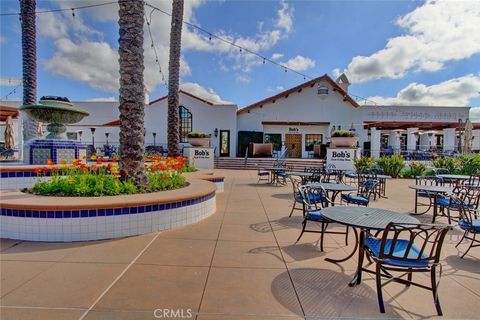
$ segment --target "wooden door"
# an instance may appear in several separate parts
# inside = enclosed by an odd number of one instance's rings
[[[301,158],[302,154],[302,134],[285,134],[285,145],[287,149],[288,147],[288,157],[291,158]]]
[[[230,155],[230,131],[228,130],[220,130],[220,157],[229,157]]]

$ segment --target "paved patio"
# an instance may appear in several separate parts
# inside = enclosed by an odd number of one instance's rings
[[[415,287],[408,287],[396,283],[385,286],[386,315],[378,312],[375,283],[369,275],[365,275],[362,284],[353,288],[347,286],[353,275],[356,264],[355,258],[339,265],[325,262],[324,257],[340,258],[350,251],[350,247],[345,247],[342,236],[326,235],[325,253],[319,252],[316,234],[305,234],[299,243],[294,243],[300,232],[301,214],[298,210],[292,218],[288,218],[291,206],[291,186],[283,187],[256,184],[256,172],[217,170],[226,175],[225,193],[218,195],[217,214],[195,225],[171,231],[116,240],[76,243],[38,243],[1,240],[1,300],[0,319],[155,319],[154,314],[159,318],[187,319],[191,312],[196,319],[311,319],[338,318],[430,318],[436,315],[431,293]],[[476,308],[480,301],[480,250],[473,248],[471,254],[461,259],[455,246],[461,233],[454,229],[447,237],[443,252],[443,272],[439,292],[445,319],[479,319],[480,313]],[[373,202],[371,206],[408,213],[413,207],[413,190],[408,189],[409,180],[391,180],[386,187],[389,198]],[[419,279],[428,283],[429,277],[418,275]]]

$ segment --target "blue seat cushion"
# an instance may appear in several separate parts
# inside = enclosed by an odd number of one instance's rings
[[[327,222],[328,220],[322,215],[320,211],[311,211],[306,214],[306,216],[307,220],[321,222]]]
[[[341,195],[343,200],[349,203],[351,203],[363,205],[368,205],[369,201],[368,199],[357,195],[346,194],[348,195],[343,194]]]
[[[286,177],[287,175],[285,172],[281,171],[282,172],[278,172],[277,175],[278,176],[282,177]]]
[[[423,268],[427,267],[429,263],[427,255],[423,253],[421,257],[422,260],[414,261],[404,260],[405,251],[409,245],[409,241],[407,240],[398,239],[396,243],[394,248],[393,255],[398,257],[398,259],[392,258],[385,259],[382,263],[386,264],[399,267],[414,268]],[[380,252],[381,240],[373,237],[368,237],[365,241],[365,246],[372,252],[373,256],[378,258]],[[418,259],[420,251],[417,246],[413,244],[406,259]],[[385,244],[384,253],[387,254],[391,251],[392,240],[387,239]]]
[[[477,233],[480,233],[480,219],[476,219],[472,221],[472,224],[471,224],[466,221],[462,219],[459,220],[459,225],[461,229],[466,230]]]
[[[295,200],[301,202],[303,201],[303,198],[301,194],[299,193],[295,193],[294,196]]]
[[[449,198],[438,198],[437,200],[437,204],[442,207],[447,207],[454,208],[454,209],[459,207],[458,203],[453,202],[451,203]],[[474,206],[470,204],[465,204],[465,207],[469,208],[473,208]]]

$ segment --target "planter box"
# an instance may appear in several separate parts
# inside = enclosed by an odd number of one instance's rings
[[[339,148],[337,147],[344,148],[355,147],[357,146],[358,138],[359,137],[332,137],[331,140],[330,147],[333,148]]]
[[[209,145],[210,138],[187,138],[188,144],[189,142],[192,146],[201,147],[208,147]]]

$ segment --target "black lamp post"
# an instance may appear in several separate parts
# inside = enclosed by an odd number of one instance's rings
[[[462,119],[459,119],[458,121],[459,137],[459,145],[458,143],[459,149],[459,153],[462,153]]]
[[[106,139],[106,144],[108,147],[109,143],[108,139],[109,137],[109,133],[107,133],[109,132],[105,133]]]
[[[154,140],[153,145],[156,146],[156,132],[152,132],[153,138],[153,142]]]
[[[80,144],[82,141],[82,135],[83,131],[78,131],[78,133]]]
[[[96,128],[92,127],[93,128],[90,128],[92,136],[92,145],[94,149],[95,147],[95,138],[94,136]]]
[[[214,136],[217,137],[218,137],[219,130],[217,129],[219,128],[215,128],[214,131]]]

